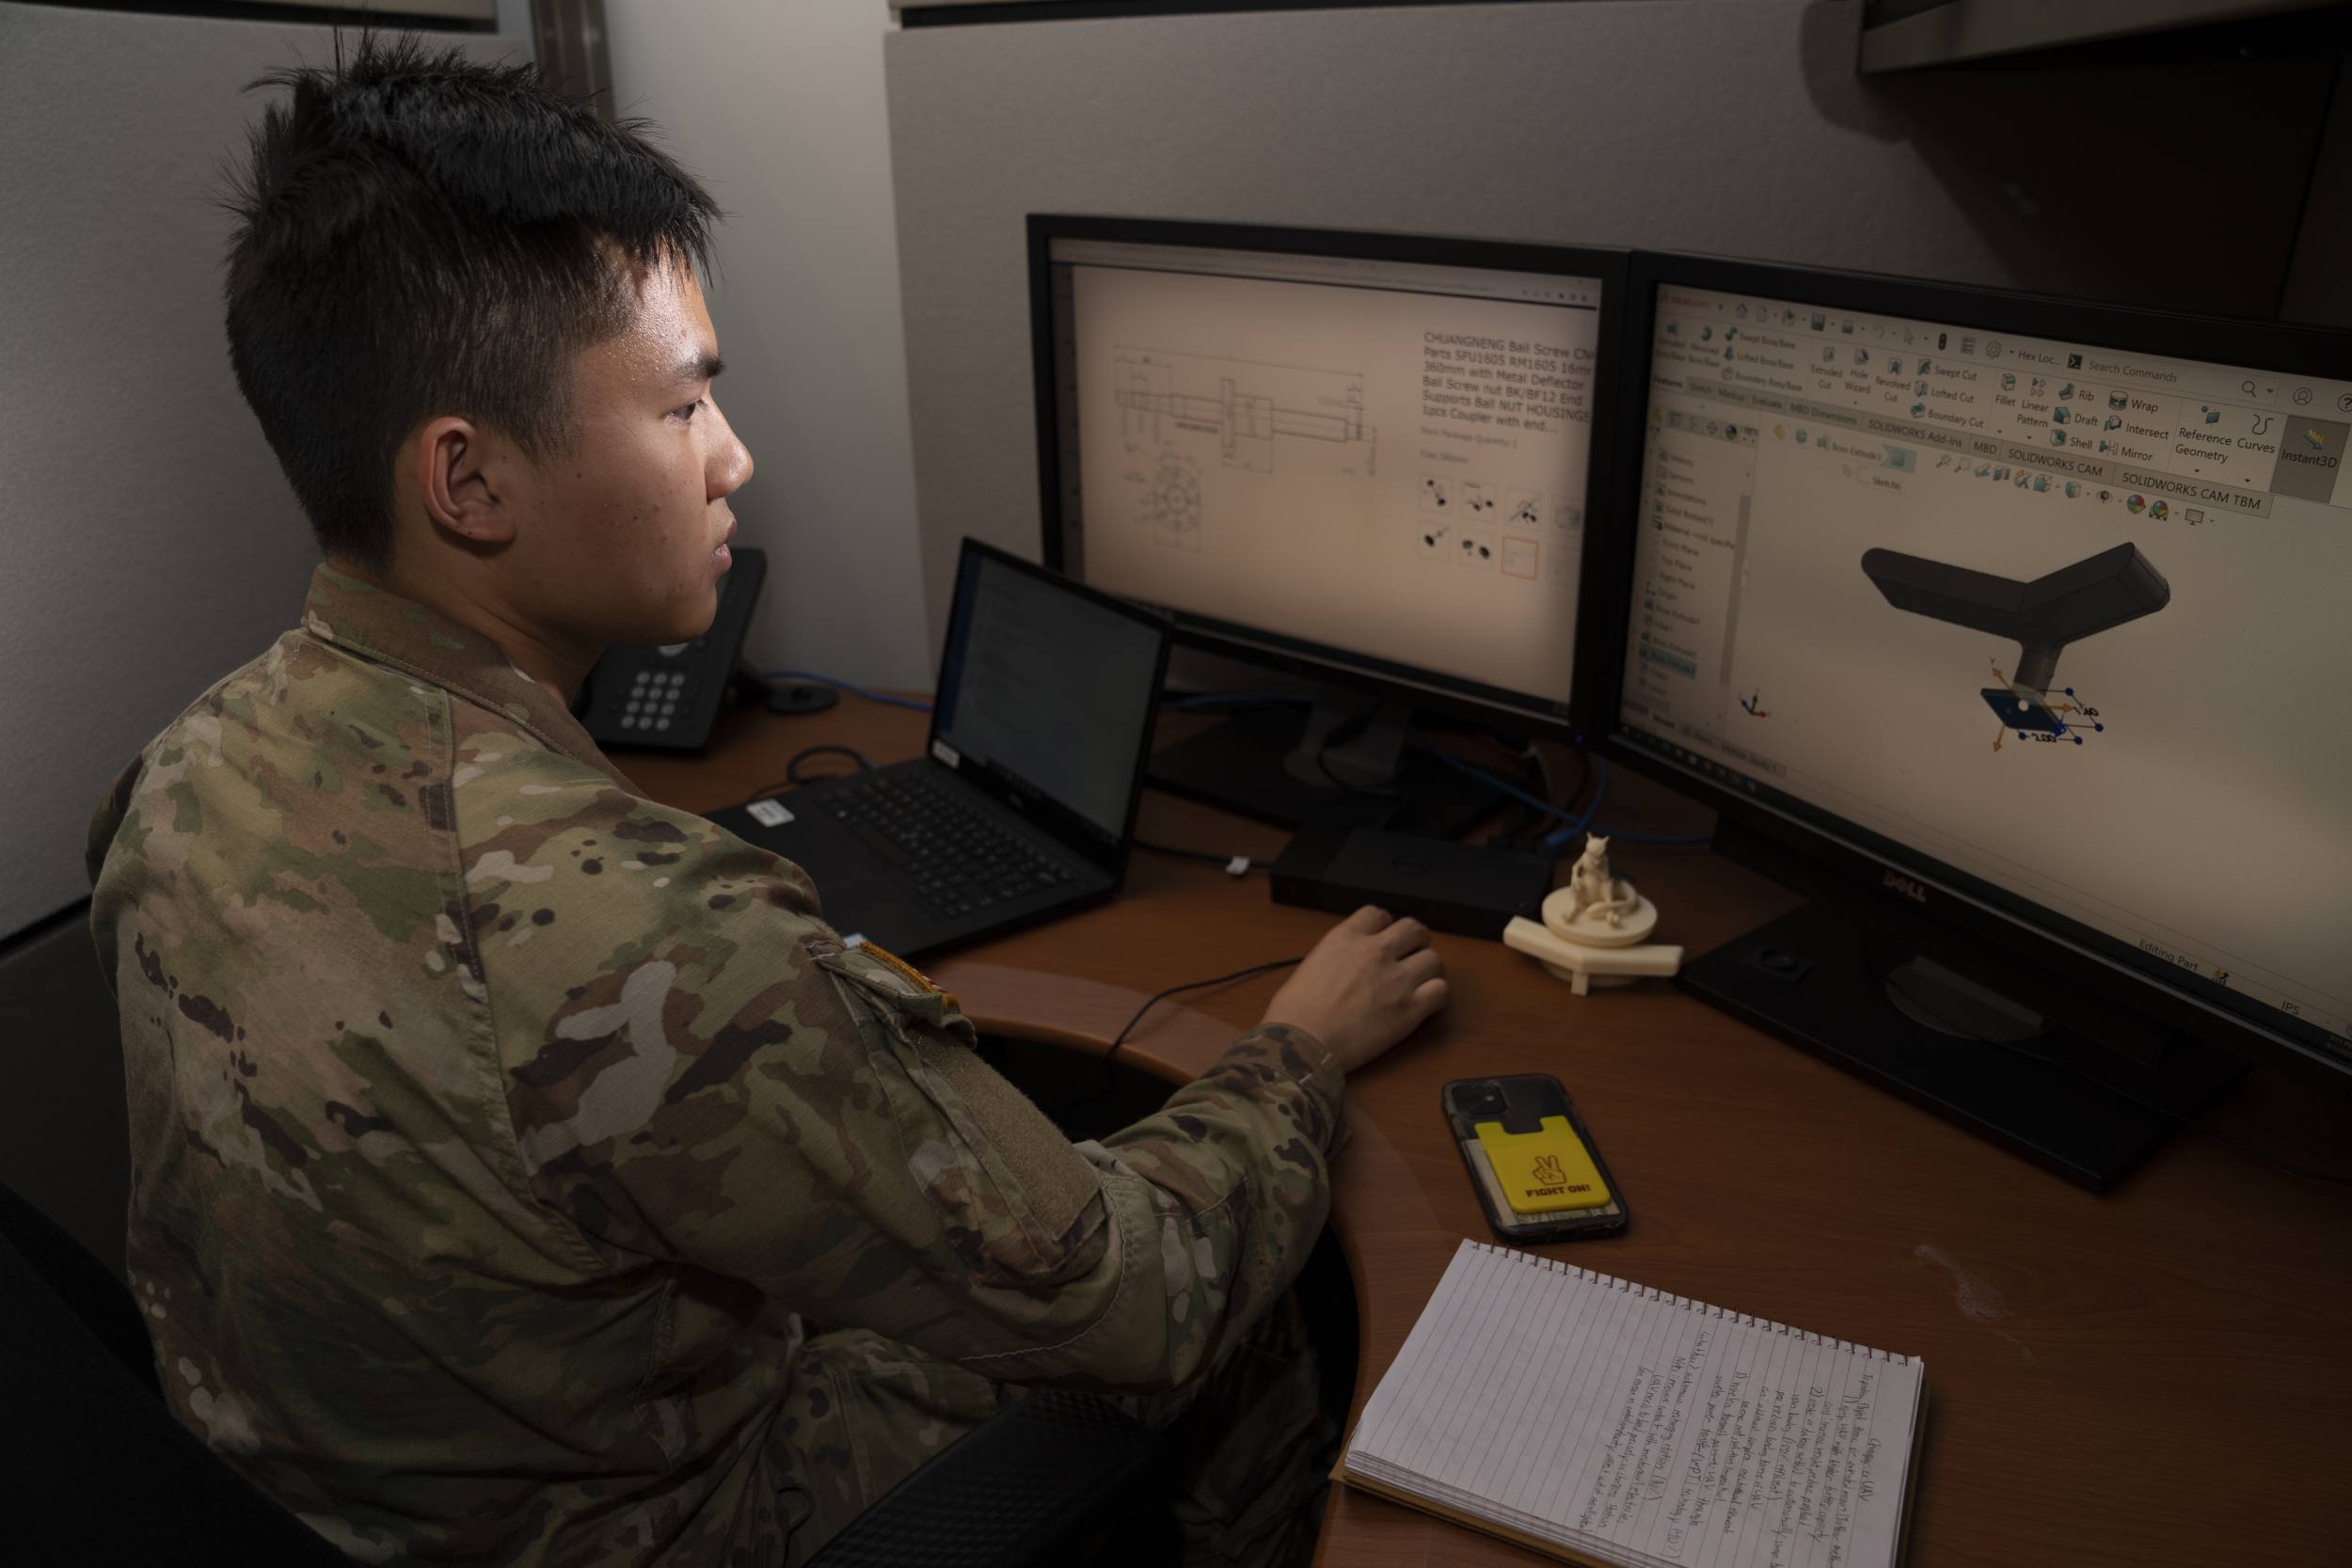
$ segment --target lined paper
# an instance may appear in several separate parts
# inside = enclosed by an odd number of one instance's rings
[[[1821,1337],[1510,1248],[1465,1241],[1360,1418],[1342,1465],[1347,1476],[1604,1562],[1633,1568],[1893,1568],[1899,1544],[1903,1498],[1923,1390],[1923,1362]]]

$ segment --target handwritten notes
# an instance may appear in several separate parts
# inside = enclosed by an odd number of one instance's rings
[[[1509,1249],[1465,1242],[1359,1421],[1342,1465],[1347,1480],[1527,1541],[1609,1563],[1701,1568],[1888,1568],[1896,1560],[1924,1373],[1922,1362],[1838,1341]]]

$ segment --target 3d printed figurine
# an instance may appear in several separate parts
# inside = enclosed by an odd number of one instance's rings
[[[1643,976],[1670,976],[1677,971],[1683,952],[1679,945],[1645,945],[1644,940],[1657,927],[1658,911],[1629,880],[1613,877],[1607,855],[1608,839],[1589,836],[1567,884],[1549,894],[1542,906],[1543,923],[1514,917],[1502,934],[1506,945],[1538,958],[1554,976],[1569,981],[1575,995],[1586,995],[1592,984],[1623,984]]]
[[[1607,926],[1610,937],[1615,937],[1626,915],[1636,913],[1645,903],[1629,882],[1613,877],[1607,854],[1608,839],[1588,834],[1586,847],[1573,869],[1565,891],[1569,895],[1562,907],[1562,921],[1571,929],[1596,919]],[[1654,907],[1649,913],[1650,924],[1655,925]],[[1551,910],[1548,901],[1546,911],[1548,918]],[[1612,940],[1603,945],[1618,945]]]
[[[1866,551],[1860,567],[1894,608],[2019,641],[2021,652],[2010,690],[1987,688],[1980,694],[2007,726],[2063,731],[2043,700],[2055,683],[2058,658],[2068,644],[2159,610],[2169,602],[2169,584],[2134,544],[2126,543],[2026,583],[1881,548]]]

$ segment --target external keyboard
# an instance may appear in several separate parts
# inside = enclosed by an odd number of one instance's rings
[[[1048,890],[1072,879],[1073,872],[996,824],[948,789],[914,771],[852,779],[831,794],[824,805],[851,836],[889,867],[932,913],[946,919]]]

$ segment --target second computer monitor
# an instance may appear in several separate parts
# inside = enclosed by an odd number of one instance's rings
[[[1463,241],[1033,216],[1029,233],[1037,321],[1047,558],[1093,586],[1172,610],[1188,639],[1385,684],[1432,701],[1495,708],[1554,729],[1569,721],[1594,439],[1623,273],[1622,255]]]
[[[2342,803],[2352,660],[2342,587],[2352,574],[2352,483],[2342,471],[2352,419],[2352,336],[1696,258],[1644,257],[1637,264],[1650,372],[1641,436],[1624,456],[1640,473],[1630,559],[1613,565],[1624,637],[1614,741],[1771,832],[1851,865],[1893,910],[1947,916],[2055,974],[2047,1014],[2077,993],[2118,997],[2191,1035],[2352,1073],[2352,901],[2343,871],[2352,848]]]

